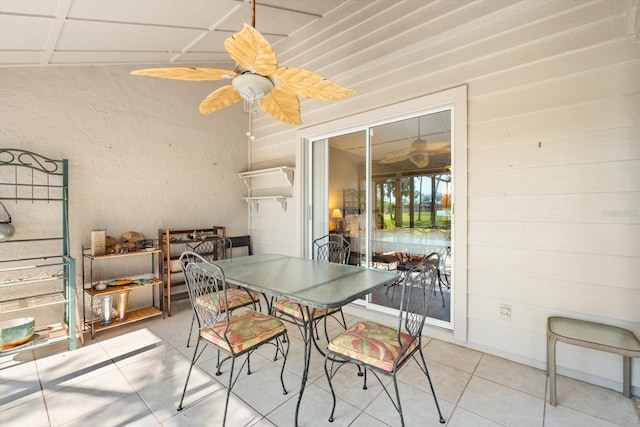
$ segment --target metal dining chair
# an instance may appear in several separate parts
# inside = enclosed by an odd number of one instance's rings
[[[429,238],[432,240],[440,240],[444,242],[450,242],[443,246],[442,250],[440,250],[440,263],[439,267],[440,275],[440,283],[450,290],[452,284],[451,283],[451,230],[448,228],[436,228],[432,230]]]
[[[371,243],[371,249],[372,253],[370,267],[378,269],[382,269],[391,271],[396,269],[397,265],[400,261],[399,257],[397,256],[395,244],[394,244],[393,251],[388,250],[391,249],[385,245],[376,238],[379,232],[381,235],[384,230],[372,229],[370,231],[372,236]]]
[[[226,259],[227,251],[230,246],[230,240],[220,236],[194,244],[192,243],[186,246],[187,252],[192,252],[200,256],[201,258],[210,262],[221,259]],[[222,309],[231,311],[240,307],[251,306],[255,310],[261,311],[260,299],[258,294],[243,288],[228,288],[226,296],[229,299],[225,299],[222,305]],[[196,316],[194,312],[187,340],[187,347],[189,347],[193,328]],[[200,258],[186,256],[182,265],[183,272],[187,262],[192,261],[197,262]]]
[[[284,358],[281,369],[280,378],[284,394],[287,394],[283,376],[289,349],[286,327],[282,321],[274,317],[252,310],[244,310],[233,313],[225,308],[226,301],[230,300],[223,270],[219,267],[205,260],[199,255],[192,252],[184,252],[179,259],[184,267],[187,289],[198,324],[198,337],[180,401],[177,410],[181,411],[193,367],[204,351],[207,345],[211,345],[228,355],[224,360],[218,362],[216,375],[221,375],[221,367],[224,362],[231,359],[231,364],[222,425],[225,425],[230,394],[245,365],[247,365],[247,374],[251,374],[250,365],[250,354],[263,345],[270,344],[276,347],[275,360],[280,353]],[[248,355],[234,378],[235,360],[243,354]],[[199,351],[201,343],[205,346]]]
[[[419,261],[399,263],[398,270],[401,271],[400,276],[401,278],[399,284],[409,272],[415,272],[417,269],[422,268],[426,265],[430,265],[435,267],[437,271],[437,280],[431,284],[430,290],[434,296],[439,290],[442,301],[442,307],[446,307],[446,304],[442,287],[445,283],[443,280],[443,272],[444,254],[447,249],[441,249],[423,256]],[[395,288],[393,289],[391,298],[393,299],[395,292]]]
[[[414,359],[427,378],[441,423],[445,423],[427,367],[422,348],[422,331],[432,295],[431,289],[438,281],[437,268],[427,261],[419,263],[412,271],[407,273],[399,286],[402,290],[398,326],[394,328],[371,321],[361,321],[332,339],[328,344],[325,360],[325,373],[332,393],[333,403],[329,421],[333,423],[336,406],[336,396],[332,380],[341,368],[348,363],[353,363],[364,369],[364,384],[363,389],[367,390],[367,372],[373,373],[392,402],[400,417],[401,426],[405,425],[397,379],[398,372],[409,360]],[[380,375],[391,376],[396,396],[391,395],[381,378]]]
[[[337,234],[328,234],[313,241],[314,251],[314,259],[321,262],[330,262],[342,264],[349,264],[350,247],[349,242],[341,236]],[[297,303],[286,299],[279,299],[273,303],[272,310],[274,314],[280,317],[284,316],[294,322],[299,328],[304,329],[309,321],[309,310]],[[326,310],[322,309],[314,309],[312,322],[313,320],[315,326],[320,320],[324,320],[324,329],[325,335],[328,341],[327,318],[331,316],[345,329],[347,329],[346,321],[341,307]],[[319,340],[319,335],[316,326],[316,336]]]
[[[442,299],[442,307],[446,307],[446,304],[442,288],[443,284],[448,290],[450,286],[449,278],[450,274],[446,264],[448,247],[443,245],[434,247],[427,244],[428,241],[443,241],[451,239],[445,230],[431,229],[429,230],[411,230],[403,232],[397,239],[399,243],[398,249],[404,252],[403,256],[404,260],[398,263],[397,268],[400,279],[397,283],[400,283],[405,274],[412,270],[421,263],[427,262],[436,266],[438,273],[438,277],[437,286]],[[422,248],[432,250],[426,256],[410,255],[411,251],[415,253]],[[392,291],[391,299],[394,298],[395,290],[395,286]],[[432,291],[437,292],[434,284]]]
[[[396,270],[398,273],[398,280],[387,286],[385,293],[388,295],[389,290],[392,290],[391,300],[395,295],[395,290],[403,280],[404,276],[416,266],[424,258],[425,242],[425,234],[423,230],[419,229],[410,228],[399,230],[393,235],[396,252],[396,256],[398,260],[396,264]]]
[[[437,265],[438,269],[438,284],[443,301],[442,307],[445,307],[445,302],[442,290],[442,286],[446,286],[447,290],[451,288],[451,266],[450,262],[451,250],[451,229],[435,228],[430,231],[429,240],[442,242],[437,251],[438,255],[438,261]]]

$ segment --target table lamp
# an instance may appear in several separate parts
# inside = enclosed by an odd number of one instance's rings
[[[341,221],[343,217],[342,213],[340,209],[336,208],[335,210],[334,208],[331,214],[331,219],[333,219],[335,224],[335,229],[341,229],[340,224],[341,226]]]

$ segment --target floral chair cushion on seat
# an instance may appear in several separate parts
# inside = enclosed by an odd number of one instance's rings
[[[273,308],[277,311],[288,315],[298,320],[306,322],[308,319],[308,311],[301,308],[299,304],[289,300],[281,299],[274,303]],[[320,319],[327,315],[330,315],[339,311],[339,308],[334,308],[332,309],[315,309],[313,316],[315,320]]]
[[[284,324],[280,320],[253,310],[248,310],[229,316],[229,328],[226,334],[227,340],[231,345],[231,349],[223,337],[227,324],[224,319],[219,321],[210,328],[203,329],[200,334],[202,338],[221,348],[236,354],[241,352],[245,349],[253,347],[259,343],[267,341],[276,336],[283,333],[286,329]]]
[[[243,289],[227,288],[226,293],[227,302],[222,294],[221,296],[220,307],[222,311],[231,310],[245,306],[250,305],[259,301],[259,296],[256,294]],[[210,300],[210,298],[206,298],[203,296],[196,297],[196,303],[209,310],[216,311],[217,309],[215,305]]]
[[[333,399],[333,404],[329,418],[330,422],[334,421],[337,399],[332,380],[344,365],[352,362],[365,369],[363,389],[367,390],[367,372],[372,372],[393,404],[400,418],[400,426],[405,425],[398,385],[398,372],[405,363],[414,360],[425,375],[437,409],[439,423],[445,423],[428,370],[422,346],[422,333],[433,293],[433,286],[438,281],[437,268],[433,265],[428,265],[422,261],[415,268],[405,274],[399,286],[401,293],[397,327],[394,328],[371,321],[362,321],[330,340],[327,349],[324,368]],[[391,376],[395,393],[390,392],[381,376]]]
[[[418,340],[413,339],[407,332],[400,333],[401,345],[398,340],[398,330],[372,321],[363,321],[356,324],[330,341],[328,348],[332,352],[340,354],[378,368],[387,372],[393,372],[395,363],[401,350],[404,354],[398,362],[399,366],[418,344]]]
[[[231,391],[245,366],[247,370],[247,375],[251,374],[250,354],[263,345],[270,344],[276,347],[275,361],[280,354],[284,358],[280,371],[280,381],[283,393],[287,394],[284,379],[284,371],[289,348],[289,341],[284,323],[276,318],[251,309],[232,312],[232,306],[238,297],[253,304],[252,297],[245,289],[228,288],[223,270],[217,265],[208,261],[196,252],[184,251],[179,258],[182,266],[187,290],[199,332],[192,359],[177,410],[181,412],[192,371],[207,344],[212,344],[218,351],[216,376],[222,374],[221,367],[226,360],[231,360],[222,424],[223,427],[226,421]],[[239,370],[234,374],[235,360],[247,354]],[[226,357],[221,360],[221,353],[227,353]]]

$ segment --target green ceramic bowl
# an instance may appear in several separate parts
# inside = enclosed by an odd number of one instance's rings
[[[6,350],[18,346],[27,342],[30,340],[34,333],[35,327],[35,322],[33,317],[26,318],[11,319],[6,321],[0,322],[0,350]]]

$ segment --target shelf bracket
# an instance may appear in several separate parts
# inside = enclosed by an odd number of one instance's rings
[[[262,196],[260,197],[245,197],[243,198],[247,203],[251,205],[252,209],[256,212],[258,212],[259,205],[260,201],[274,201],[279,203],[283,211],[286,212],[287,210],[287,202],[288,196]]]
[[[287,210],[287,201],[286,197],[276,197],[275,200],[280,203],[282,209],[285,213]]]
[[[255,212],[258,212],[259,204],[258,200],[246,198],[244,198],[251,207]]]

